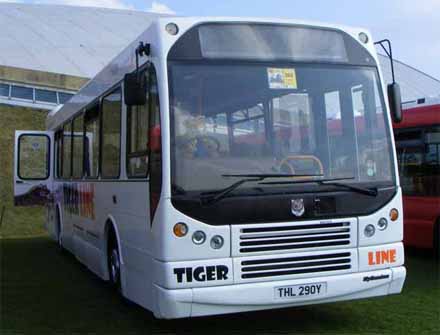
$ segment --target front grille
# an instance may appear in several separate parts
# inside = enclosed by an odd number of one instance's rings
[[[291,257],[277,257],[242,260],[240,269],[241,271],[241,279],[248,279],[265,278],[285,276],[292,276],[306,274],[323,274],[336,271],[339,272],[347,272],[351,270],[352,266],[352,252],[334,252],[332,253],[307,255]]]
[[[243,254],[263,252],[278,251],[299,250],[312,248],[313,249],[337,247],[348,247],[351,242],[351,235],[353,231],[350,221],[345,222],[298,223],[280,226],[274,226],[272,225],[263,227],[241,228],[239,239],[239,252]]]

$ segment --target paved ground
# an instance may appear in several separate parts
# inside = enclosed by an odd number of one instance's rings
[[[408,280],[402,295],[367,300],[243,314],[187,320],[167,321],[155,320],[150,313],[137,306],[125,303],[101,281],[80,264],[69,253],[61,253],[53,242],[45,237],[19,239],[0,239],[1,247],[1,334],[147,334],[169,334],[173,333],[208,334],[357,334],[407,334],[411,333],[424,334],[440,334],[440,281],[439,264],[427,253],[410,251],[407,256]]]

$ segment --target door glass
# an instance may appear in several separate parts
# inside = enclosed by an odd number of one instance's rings
[[[32,179],[43,180],[49,178],[49,138],[45,135],[22,135],[19,139],[19,149],[18,172],[19,179]]]

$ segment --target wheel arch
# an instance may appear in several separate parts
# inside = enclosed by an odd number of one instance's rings
[[[104,248],[105,258],[107,261],[108,255],[108,246],[110,231],[113,231],[115,235],[117,246],[118,246],[120,261],[123,266],[124,262],[124,258],[122,252],[121,241],[119,232],[117,228],[116,221],[112,215],[109,215],[106,220],[104,228]]]

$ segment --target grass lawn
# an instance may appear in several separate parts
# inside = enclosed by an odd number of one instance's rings
[[[407,258],[408,277],[403,294],[373,299],[271,311],[175,321],[155,320],[151,313],[135,305],[125,303],[103,282],[76,261],[70,253],[59,251],[55,243],[44,236],[23,238],[1,239],[1,334],[148,334],[152,333],[163,334],[179,333],[208,334],[317,334],[440,334],[440,277],[438,265],[428,253],[410,252]]]

